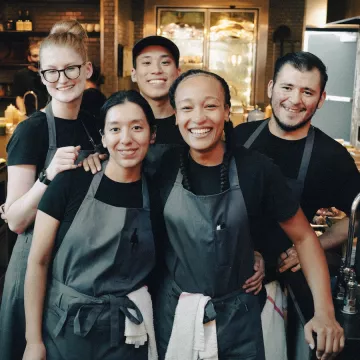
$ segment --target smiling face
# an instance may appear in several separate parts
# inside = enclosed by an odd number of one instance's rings
[[[110,155],[109,166],[113,169],[119,169],[134,172],[140,175],[141,163],[145,157],[150,144],[150,127],[146,117],[141,107],[134,103],[128,101],[123,104],[116,105],[110,108],[106,114],[104,132],[102,139],[103,146],[108,149]]]
[[[47,88],[48,92],[51,96],[53,101],[58,101],[64,103],[81,102],[83,92],[85,88],[86,79],[90,77],[92,73],[92,66],[90,62],[86,62],[80,69],[80,74],[78,78],[74,79],[68,79],[62,71],[60,74],[60,78],[54,83],[50,83],[44,79],[45,78],[41,75],[42,81]],[[45,70],[52,69],[61,70],[72,65],[78,65],[83,64],[85,60],[81,56],[81,55],[70,47],[64,46],[49,45],[42,50],[40,56],[41,66],[41,70]]]
[[[166,99],[168,96],[169,89],[173,82],[179,75],[180,69],[176,67],[176,64],[169,50],[161,46],[155,45],[153,46],[149,46],[143,49],[136,59],[136,69],[132,68],[132,80],[138,84],[140,92],[147,100],[159,100]]]
[[[229,107],[225,104],[224,91],[219,81],[213,77],[206,75],[195,75],[184,79],[178,86],[175,94],[176,116],[177,123],[183,138],[190,147],[190,152],[205,153],[211,154],[219,151],[223,152],[223,145],[221,139],[224,127],[224,121],[229,120]]]
[[[285,64],[277,75],[276,82],[270,81],[268,87],[268,95],[271,100],[273,114],[272,116],[281,129],[288,132],[297,130],[306,126],[310,126],[310,121],[316,110],[322,106],[326,96],[325,92],[321,93],[321,80],[319,70],[315,68],[310,71],[300,71],[289,64]]]

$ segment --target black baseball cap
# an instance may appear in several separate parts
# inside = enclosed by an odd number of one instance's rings
[[[134,69],[136,66],[136,60],[137,56],[141,53],[142,50],[149,46],[158,45],[163,47],[170,51],[175,61],[177,67],[179,67],[179,61],[180,53],[178,48],[176,44],[172,41],[165,37],[161,36],[153,35],[154,36],[149,36],[142,39],[137,42],[132,49],[133,63]]]

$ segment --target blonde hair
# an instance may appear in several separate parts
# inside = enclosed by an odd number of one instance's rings
[[[84,61],[88,61],[87,52],[87,41],[88,37],[86,32],[79,22],[75,20],[64,20],[58,22],[54,24],[51,30],[49,35],[42,41],[40,48],[40,64],[43,50],[47,47],[52,46],[57,46],[68,47],[74,49],[82,57]]]

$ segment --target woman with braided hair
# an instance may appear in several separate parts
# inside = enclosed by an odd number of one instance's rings
[[[254,274],[253,243],[251,237],[255,225],[263,217],[273,217],[293,241],[300,255],[301,262],[314,296],[328,304],[329,288],[329,278],[323,252],[315,235],[277,167],[267,158],[260,154],[241,147],[231,147],[232,124],[229,118],[231,102],[229,88],[225,80],[216,74],[201,70],[191,70],[182,74],[173,84],[169,93],[179,129],[188,147],[164,154],[157,182],[160,187],[161,199],[167,236],[162,247],[165,261],[164,280],[157,290],[155,310],[155,325],[160,359],[242,359],[265,360],[261,325],[259,301],[254,294],[246,290],[245,281]],[[305,329],[311,340],[311,332],[331,326],[334,331],[340,328],[330,311],[326,314],[316,314]],[[339,349],[340,337],[332,340]],[[311,263],[317,262],[317,268],[311,268]]]

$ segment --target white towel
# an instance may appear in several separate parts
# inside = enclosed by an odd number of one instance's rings
[[[158,355],[156,345],[154,328],[153,319],[153,312],[152,303],[150,295],[146,286],[144,286],[139,289],[128,294],[127,297],[134,302],[139,309],[143,317],[143,321],[141,324],[137,325],[132,322],[125,316],[125,334],[126,338],[125,342],[128,344],[134,344],[136,348],[142,345],[144,345],[149,337],[148,354],[148,360],[158,360]],[[128,310],[136,317],[136,312],[132,309]]]
[[[287,353],[286,338],[284,316],[283,312],[286,307],[286,298],[282,291],[281,287],[278,281],[274,281],[266,284],[267,300],[261,315],[265,352],[265,356],[267,360],[287,360]]]
[[[204,312],[206,304],[212,298],[199,294],[192,294],[183,292],[180,296],[176,309],[174,322],[171,335],[166,354],[165,360],[196,360],[200,359],[213,360],[218,360],[218,351],[216,329],[216,324],[215,320],[203,325]]]

